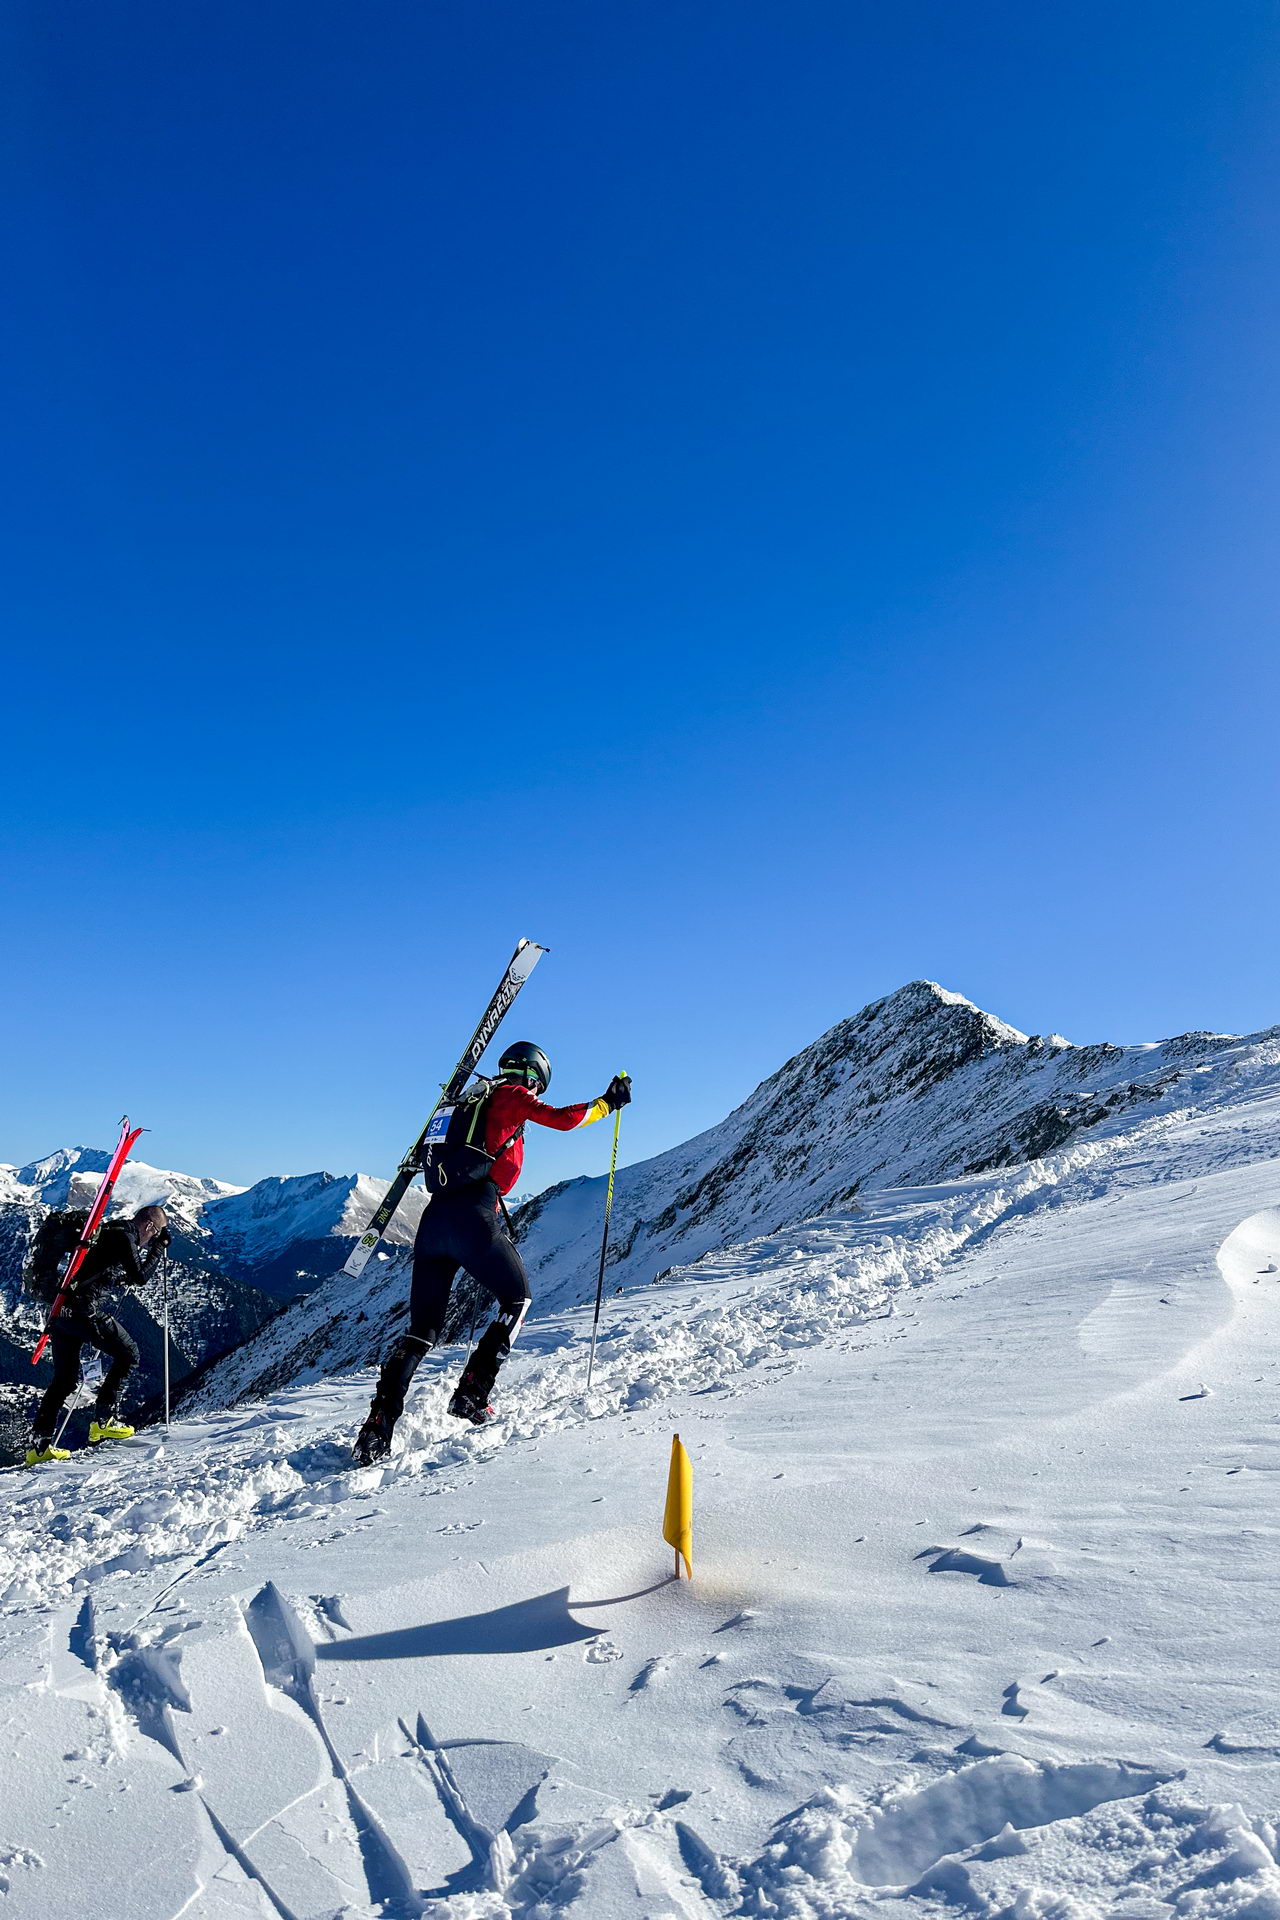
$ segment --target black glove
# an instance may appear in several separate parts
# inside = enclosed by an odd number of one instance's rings
[[[630,1076],[623,1074],[614,1076],[602,1097],[608,1111],[613,1112],[629,1104],[632,1098]]]

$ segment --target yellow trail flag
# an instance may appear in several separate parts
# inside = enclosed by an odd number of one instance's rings
[[[692,1580],[692,1495],[693,1481],[691,1461],[677,1433],[673,1438],[663,1526],[663,1538],[674,1548],[676,1556],[676,1575],[678,1579],[680,1558],[684,1560],[688,1578]]]

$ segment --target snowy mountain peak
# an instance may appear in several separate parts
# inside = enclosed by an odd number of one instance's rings
[[[938,1036],[969,1036],[993,1047],[1028,1043],[1027,1035],[979,1007],[965,996],[951,991],[930,980],[918,978],[880,1001],[872,1003],[843,1025],[859,1029],[877,1024],[889,1029],[901,1028],[904,1024],[923,1025]]]
[[[284,1254],[295,1263],[298,1247],[340,1238],[354,1239],[361,1233],[386,1190],[386,1183],[364,1175],[336,1176],[326,1171],[303,1175],[267,1177],[247,1189],[227,1193],[208,1202],[202,1217],[219,1259],[228,1271],[256,1271],[261,1285],[261,1272]],[[407,1194],[385,1238],[393,1244],[411,1241],[425,1201],[425,1192],[418,1187]]]
[[[915,980],[840,1022],[783,1065],[717,1126],[653,1159],[624,1169],[616,1180],[608,1273],[610,1291],[642,1286],[706,1262],[767,1260],[781,1233],[798,1261],[809,1233],[868,1232],[896,1188],[895,1204],[915,1209],[926,1186],[963,1208],[970,1181],[1035,1163],[1080,1139],[1099,1142],[1180,1110],[1200,1110],[1280,1084],[1280,1035],[1188,1035],[1153,1046],[1074,1045],[1057,1034],[1030,1037],[933,981]],[[365,1365],[379,1358],[400,1322],[408,1279],[402,1259],[373,1266],[358,1291],[344,1275],[326,1283],[214,1370],[200,1390],[202,1406],[215,1406],[313,1373]],[[600,1240],[605,1178],[581,1177],[555,1186],[521,1206],[515,1221],[538,1309],[570,1307],[591,1293]]]
[[[20,1184],[41,1190],[42,1195],[62,1181],[63,1193],[72,1176],[77,1173],[92,1173],[100,1177],[110,1162],[110,1151],[84,1146],[58,1149],[46,1156],[14,1170],[16,1179]],[[51,1199],[47,1204],[62,1204]]]
[[[116,1186],[112,1211],[115,1216],[127,1214],[146,1204],[162,1203],[182,1224],[193,1225],[202,1207],[210,1200],[235,1194],[241,1189],[217,1180],[154,1167],[133,1158],[126,1165]],[[49,1208],[90,1206],[111,1153],[101,1148],[76,1147],[60,1149],[13,1171],[13,1181],[31,1203]]]

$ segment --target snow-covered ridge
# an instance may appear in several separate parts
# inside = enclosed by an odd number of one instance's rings
[[[1073,1045],[1060,1037],[1028,1036],[930,981],[915,981],[831,1029],[769,1077],[727,1120],[680,1147],[620,1173],[615,1192],[611,1275],[615,1284],[632,1284],[706,1252],[835,1209],[856,1206],[884,1187],[913,1186],[1037,1159],[1087,1131],[1117,1128],[1147,1110],[1173,1111],[1229,1090],[1244,1076],[1269,1075],[1280,1058],[1280,1033],[1275,1029],[1247,1038],[1194,1032],[1152,1045]],[[601,1210],[601,1180],[578,1180],[550,1190],[521,1209],[520,1232],[526,1263],[538,1292],[558,1300],[576,1297],[580,1276],[589,1271]]]
[[[275,1257],[286,1243],[335,1237],[354,1241],[364,1229],[389,1184],[366,1175],[337,1176],[322,1172],[307,1175],[264,1179],[248,1189],[228,1190],[208,1202],[201,1217],[219,1254],[259,1265]],[[385,1237],[392,1244],[410,1244],[426,1197],[421,1190],[407,1195]]]
[[[89,1206],[111,1156],[107,1150],[80,1146],[62,1149],[19,1168],[4,1166],[0,1175],[9,1175],[8,1190],[0,1190],[2,1200],[24,1200],[48,1209]],[[193,1225],[206,1202],[239,1193],[242,1189],[218,1180],[157,1168],[136,1157],[127,1162],[116,1185],[112,1213],[123,1216],[146,1204],[161,1203],[187,1225]]]

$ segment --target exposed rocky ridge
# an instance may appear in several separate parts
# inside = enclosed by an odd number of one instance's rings
[[[1246,1039],[1198,1032],[1150,1046],[1073,1045],[1058,1035],[1029,1037],[933,983],[918,980],[840,1023],[786,1063],[718,1126],[617,1176],[609,1286],[642,1285],[700,1257],[820,1215],[854,1210],[872,1190],[939,1183],[1042,1157],[1089,1129],[1122,1130],[1157,1112],[1220,1102],[1249,1080],[1278,1075],[1276,1030]],[[408,1261],[394,1253],[353,1283],[339,1275],[212,1369],[200,1384],[194,1404],[209,1407],[375,1362],[404,1321]],[[537,1306],[568,1305],[592,1291],[599,1244],[604,1180],[583,1178],[553,1187],[521,1208],[516,1220]],[[473,1295],[459,1303],[469,1316]]]
[[[616,1241],[612,1263],[620,1280],[692,1259],[732,1239],[750,1237],[837,1208],[853,1206],[867,1189],[926,1184],[1041,1157],[1081,1132],[1173,1099],[1184,1076],[1245,1044],[1230,1036],[1195,1034],[1153,1046],[1073,1045],[1060,1037],[1027,1036],[931,982],[918,981],[842,1022],[782,1066],[718,1127],[619,1176],[615,1199]],[[579,1179],[534,1198],[519,1215],[528,1268],[561,1291],[570,1270],[580,1264],[598,1206],[596,1181]]]

